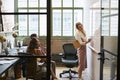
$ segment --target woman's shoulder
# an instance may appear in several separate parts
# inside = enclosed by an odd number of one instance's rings
[[[80,31],[76,31],[76,36],[81,36],[82,34],[82,32]]]

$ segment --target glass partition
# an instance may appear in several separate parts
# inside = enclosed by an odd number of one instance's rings
[[[12,67],[14,67],[13,71],[14,70],[15,70],[18,65],[20,70],[21,68],[21,71],[19,70],[21,74],[22,75],[19,75],[19,71],[17,74],[18,75],[23,77],[24,78],[30,77],[30,76],[34,77],[33,79],[39,77],[38,80],[43,80],[41,79],[50,80],[50,64],[51,59],[50,58],[51,54],[51,50],[50,42],[51,44],[50,33],[51,28],[50,19],[50,5],[51,1],[45,0],[11,0],[13,1],[6,0],[8,1],[2,0],[3,2],[1,9],[0,16],[2,16],[4,30],[2,31],[0,31],[0,38],[4,36],[6,37],[6,41],[5,39],[2,43],[0,39],[0,51],[2,50],[2,52],[0,52],[0,58],[1,59],[4,60],[7,60],[15,58],[16,61],[14,62],[7,62],[11,64],[9,65],[7,65],[3,63],[3,65],[1,65],[2,64],[1,60],[0,60],[0,79],[3,74]],[[30,38],[30,35],[33,34],[33,33],[38,35],[37,36],[38,40],[33,40],[40,45],[34,45],[34,44],[30,46],[34,46],[33,51],[34,52],[28,52],[28,47],[31,43],[33,39]],[[34,61],[33,64],[28,67],[27,68],[27,64],[30,62]],[[40,72],[42,76],[37,76],[37,75],[38,74],[33,72],[38,72],[36,71],[40,71],[39,74]],[[31,69],[29,70],[31,74],[27,73],[27,69]],[[53,66],[55,66],[55,63],[53,63]],[[14,76],[16,75],[16,72],[15,75],[13,74],[12,76]],[[12,75],[7,75],[11,77],[11,76]],[[36,47],[38,51],[36,51]],[[36,74],[36,77],[34,75]],[[43,36],[45,37],[40,37]],[[39,41],[41,42],[36,42]],[[33,59],[35,60],[30,60]],[[6,62],[8,61],[3,61]],[[8,4],[9,2],[9,6]],[[1,46],[2,44],[2,48]],[[31,55],[32,53],[32,57]],[[24,67],[24,71],[23,69]],[[32,78],[28,78],[30,79]],[[38,4],[39,3],[41,4]],[[37,53],[39,54],[36,54]],[[21,66],[23,67],[20,67]],[[44,72],[41,72],[42,71]]]
[[[118,47],[118,0],[102,0],[101,3],[102,10],[101,11],[101,36],[102,38],[101,43],[102,47],[101,45],[101,50],[102,50],[104,54],[103,56],[105,59],[103,63],[104,64],[103,69],[103,80],[116,80],[117,74],[117,63]]]

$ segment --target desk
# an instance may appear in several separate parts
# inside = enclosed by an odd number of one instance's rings
[[[19,58],[15,58],[12,60],[8,60],[11,62],[7,63],[0,64],[0,76],[4,73],[8,71],[8,69],[14,65],[15,65],[16,62],[19,61]],[[6,60],[1,60],[4,61]],[[0,57],[0,59],[1,59],[1,58]],[[6,59],[7,59],[7,58],[6,57]]]
[[[22,46],[21,48],[17,47],[15,47],[9,50],[9,55],[8,53],[9,57],[11,55],[15,56],[16,55],[17,57],[19,51],[20,52],[26,52],[26,50],[27,46]]]
[[[13,48],[8,51],[10,53],[7,55],[4,53],[3,52],[1,56],[0,54],[1,58],[0,56],[0,77],[4,72],[5,74],[8,70],[10,68],[16,64],[16,61],[17,63],[20,59],[21,58],[17,57],[18,54],[16,53],[18,53],[17,49],[19,49],[19,51],[26,51],[26,46],[24,46],[20,48],[17,47]],[[16,57],[12,57],[12,56],[16,56]],[[4,57],[3,58],[3,56],[4,56]],[[8,56],[8,57],[7,58],[7,56]],[[11,58],[13,59],[10,59]],[[7,62],[8,62],[8,63],[7,64]]]

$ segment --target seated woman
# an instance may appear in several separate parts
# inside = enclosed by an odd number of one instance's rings
[[[33,53],[35,55],[45,56],[47,54],[43,52],[40,46],[40,44],[39,40],[35,37],[33,37],[30,42],[27,48],[27,53]],[[53,71],[51,67],[51,74],[54,80],[57,80],[57,78],[54,72]],[[46,62],[46,59],[44,58],[39,58],[36,60],[39,61],[37,62],[42,61]]]

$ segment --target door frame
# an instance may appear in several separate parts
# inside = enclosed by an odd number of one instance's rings
[[[103,80],[103,67],[104,67],[104,60],[106,59],[105,56],[104,52],[106,52],[112,55],[114,55],[114,53],[112,53],[104,49],[103,49],[103,43],[105,42],[103,41],[103,36],[100,35],[101,37],[100,53],[99,54],[100,54],[100,57],[99,60],[100,60],[100,80]],[[120,67],[120,64],[119,63],[120,63],[120,23],[119,23],[119,13],[120,11],[119,11],[119,0],[118,0],[118,39],[117,40],[118,40],[118,45],[117,46],[118,49],[117,49],[117,55],[114,56],[117,56],[117,75],[116,76],[117,79],[116,80],[120,80],[120,75],[119,74],[120,74],[120,68],[119,67]],[[102,24],[102,17],[101,17],[101,24]],[[104,9],[101,7],[101,10]],[[101,4],[102,4],[102,0],[101,0]],[[102,14],[102,11],[101,11],[101,14]],[[102,6],[102,5],[101,5]],[[101,15],[102,16],[102,15]],[[102,25],[101,25],[102,26]]]

